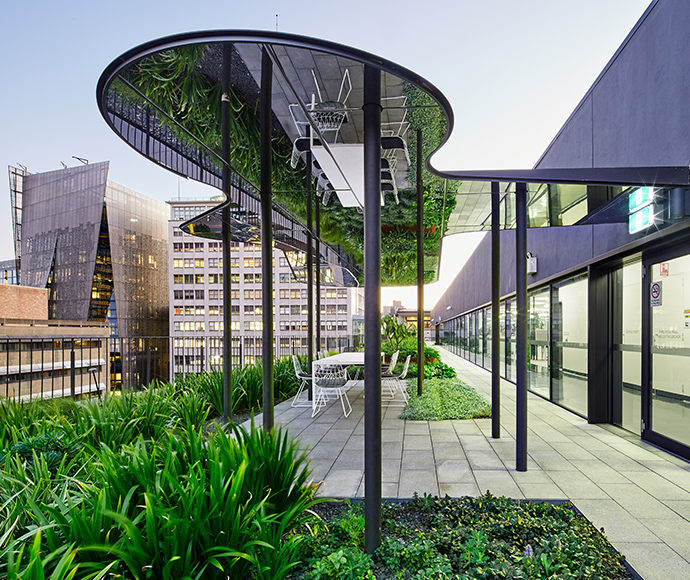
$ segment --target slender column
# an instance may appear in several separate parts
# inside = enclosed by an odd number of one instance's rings
[[[316,348],[318,353],[321,349],[321,275],[320,236],[320,201],[317,196],[315,207],[315,253],[316,253],[315,264],[316,288],[315,286],[316,300],[315,308],[316,312]]]
[[[417,301],[418,305],[417,324],[417,365],[418,369],[417,378],[417,394],[421,397],[423,388],[424,368],[425,359],[424,354],[424,253],[423,196],[423,185],[422,162],[423,155],[422,144],[422,130],[418,128],[416,136],[417,153],[416,166],[417,198],[417,223],[416,227],[417,245]]]
[[[312,153],[310,149],[306,154],[305,187],[305,193],[307,201],[307,229],[306,233],[307,241],[307,253],[306,257],[307,265],[307,279],[308,325],[307,373],[312,374],[314,338],[314,315],[313,310],[314,302],[313,298],[314,270],[312,222],[313,224],[312,209]],[[308,400],[312,401],[313,395],[313,388],[312,381],[308,381]]]
[[[364,276],[365,311],[364,320],[365,344],[365,367],[364,371],[365,387],[365,475],[365,551],[371,555],[381,543],[381,309],[380,305],[381,225],[380,211],[381,197],[381,144],[380,127],[381,115],[380,92],[380,70],[365,64],[364,73],[364,97],[363,101],[364,125]]]
[[[230,79],[232,47],[232,43],[224,43],[223,48],[222,90],[221,105],[221,131],[223,164],[222,171],[222,189],[227,201],[226,206],[221,210],[222,232],[223,280],[223,413],[225,422],[230,422],[232,418],[232,370],[231,325],[231,218],[229,205],[231,194],[231,178],[230,163],[231,151],[230,118],[232,111],[230,100],[231,83]]]
[[[527,325],[527,192],[525,183],[516,183],[516,303],[517,309],[516,332],[516,461],[516,470],[521,471],[527,471]]]
[[[266,430],[272,429],[274,424],[273,352],[273,312],[272,219],[272,149],[271,145],[272,127],[272,108],[271,104],[272,84],[272,63],[265,47],[262,52],[260,107],[260,178],[261,200],[261,236],[262,272],[262,299],[263,321],[262,341],[263,399],[263,425]]]
[[[500,312],[500,209],[499,182],[491,182],[491,253],[492,257],[491,276],[491,297],[492,301],[491,316],[491,327],[492,379],[491,390],[492,412],[492,438],[500,438]]]

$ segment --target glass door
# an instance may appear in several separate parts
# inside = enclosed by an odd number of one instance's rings
[[[650,354],[647,375],[649,382],[649,401],[646,415],[647,431],[644,436],[681,455],[690,456],[690,255],[675,256],[667,254],[647,261],[646,286],[643,299],[648,301],[649,315],[649,325],[645,343]]]
[[[612,301],[612,346],[611,350],[612,370],[612,423],[638,435],[641,431],[641,374],[642,312],[641,304],[642,296],[642,262],[638,261],[614,270],[611,275]]]

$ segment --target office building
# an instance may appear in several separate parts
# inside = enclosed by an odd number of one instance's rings
[[[86,395],[101,394],[109,388],[110,378],[108,359],[108,325],[103,322],[91,322],[48,320],[48,290],[11,285],[0,284],[0,398],[13,398],[25,401],[38,398],[82,397]]]
[[[17,275],[16,260],[13,259],[11,260],[0,261],[0,284],[18,285],[19,281]]]
[[[16,246],[21,249],[20,278],[22,285],[48,289],[48,315],[50,319],[109,322],[112,341],[112,363],[113,383],[135,388],[153,378],[166,378],[167,339],[153,341],[148,337],[164,337],[167,333],[168,314],[167,293],[167,205],[156,201],[108,180],[109,162],[101,162],[32,175],[24,169],[10,168],[10,186]]]
[[[168,202],[170,206],[169,239],[169,275],[170,335],[172,343],[172,373],[191,372],[222,366],[223,295],[222,278],[222,242],[191,236],[180,230],[180,224],[216,206],[217,200],[173,200]],[[231,252],[232,292],[231,297],[233,364],[251,363],[261,358],[263,320],[261,276],[270,269],[262,266],[260,245],[253,243],[232,242]],[[296,279],[284,252],[276,248],[273,252],[275,351],[277,355],[307,352],[307,286]],[[350,343],[355,330],[353,320],[363,314],[363,296],[360,288],[346,288],[329,285],[321,287],[321,349],[336,349]]]
[[[528,389],[587,418],[590,422],[614,424],[674,453],[690,459],[690,348],[690,192],[685,188],[528,185]],[[690,96],[690,46],[686,41],[690,4],[680,0],[665,0],[653,2],[536,164],[535,169],[571,168],[688,166],[690,155],[690,117],[687,106]],[[514,184],[500,184],[502,202],[500,353],[491,353],[491,245],[488,235],[430,314],[437,338],[463,357],[490,369],[492,356],[500,356],[502,377],[515,381],[515,261],[514,202]],[[485,216],[476,214],[476,224],[489,224]],[[481,192],[471,200],[478,207]]]

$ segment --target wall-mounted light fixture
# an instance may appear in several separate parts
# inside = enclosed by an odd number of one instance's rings
[[[450,306],[449,304],[446,308],[446,310],[451,310],[452,308],[451,304]]]
[[[527,252],[527,274],[533,274],[533,275],[537,273],[537,260],[536,256],[533,256],[531,252]]]

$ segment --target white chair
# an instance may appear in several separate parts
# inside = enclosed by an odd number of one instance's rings
[[[394,398],[398,389],[401,391],[404,402],[402,406],[409,401],[409,397],[407,393],[407,384],[405,380],[409,367],[411,355],[408,355],[405,361],[402,372],[398,375],[392,375],[383,377],[383,385],[387,386],[391,394],[391,398]],[[392,407],[396,405],[388,405]]]
[[[400,351],[398,350],[392,354],[391,358],[390,363],[387,368],[383,369],[382,374],[383,375],[392,375],[394,369],[397,364],[398,359]]]
[[[346,385],[348,381],[347,372],[345,368],[335,370],[331,368],[325,369],[316,368],[313,377],[314,392],[313,395],[312,418],[325,406],[331,394],[340,398],[344,416],[348,417],[352,410],[349,400],[346,393]]]
[[[382,370],[382,387],[387,386],[391,397],[395,397],[395,383],[388,382],[387,379],[393,376],[393,371],[397,363],[399,354],[399,350],[393,353],[391,357],[390,363],[387,367]]]
[[[312,375],[305,373],[302,369],[298,358],[296,355],[292,355],[293,364],[296,376],[301,382],[300,386],[295,396],[292,401],[291,406],[296,407],[312,406],[312,403],[308,399],[308,390],[309,382],[313,380]],[[306,398],[300,402],[299,398],[302,393],[306,393]]]

